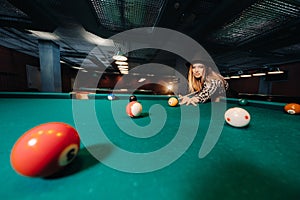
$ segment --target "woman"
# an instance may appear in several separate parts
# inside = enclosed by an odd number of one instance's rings
[[[214,102],[218,102],[221,96],[223,96],[228,88],[228,84],[226,80],[218,73],[214,71],[209,67],[200,61],[197,61],[192,63],[194,64],[189,63],[188,82],[188,86],[190,94],[183,96],[179,96],[180,104],[187,104],[185,105],[193,104],[195,107],[199,103],[204,103],[210,100]]]

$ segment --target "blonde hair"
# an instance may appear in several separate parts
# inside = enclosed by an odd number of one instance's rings
[[[201,77],[200,78],[196,78],[194,77],[192,69],[193,65],[191,64],[190,63],[188,74],[188,86],[189,92],[201,91],[203,87],[205,81],[209,83],[212,79],[216,80],[220,80],[224,83],[222,84],[225,85],[225,81],[223,77],[219,74],[211,69],[212,68],[205,65],[206,64],[200,63],[202,64],[206,67],[203,68],[203,73]]]

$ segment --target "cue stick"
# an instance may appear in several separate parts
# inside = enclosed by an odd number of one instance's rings
[[[185,97],[198,93],[198,91],[197,91],[190,93],[179,98],[178,97],[179,100]]]

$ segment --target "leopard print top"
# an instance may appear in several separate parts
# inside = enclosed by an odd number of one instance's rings
[[[225,80],[225,84],[223,87],[223,82],[220,80],[211,80],[211,82],[212,83],[208,84],[205,82],[201,91],[195,94],[195,98],[196,96],[199,100],[199,103],[203,103],[206,102],[211,99],[224,95],[229,86],[228,85],[228,84]]]

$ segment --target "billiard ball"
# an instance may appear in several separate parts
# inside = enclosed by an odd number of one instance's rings
[[[136,101],[137,101],[137,97],[135,95],[131,95],[129,98],[129,102]]]
[[[169,106],[173,107],[178,105],[179,102],[177,98],[175,97],[170,97],[168,100],[168,102]]]
[[[246,99],[240,99],[239,101],[239,105],[240,105],[244,106],[248,104],[248,100]]]
[[[133,102],[129,102],[126,107],[126,112],[128,116],[133,117],[137,117],[141,115],[142,111],[142,107],[141,103],[140,103],[136,101],[131,101]]]
[[[15,143],[12,149],[10,156],[10,161],[13,169],[19,174],[24,176],[33,177],[47,177],[59,171],[72,162],[77,155],[80,147],[80,139],[78,134],[76,130],[71,126],[65,123],[59,122],[50,122],[48,123],[42,124],[32,128],[23,134]]]
[[[250,122],[251,117],[247,110],[244,109],[239,107],[232,107],[234,108],[230,108],[225,112],[224,117],[226,122],[230,125],[234,127],[243,127],[247,126]]]
[[[284,106],[284,110],[289,114],[295,115],[293,114],[300,114],[300,104],[294,103],[289,103]]]
[[[110,93],[109,95],[108,93],[107,99],[110,100],[115,100],[116,96],[112,93]]]

